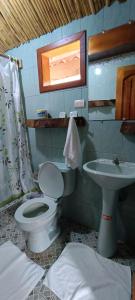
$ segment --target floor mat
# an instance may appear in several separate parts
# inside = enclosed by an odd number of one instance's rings
[[[117,252],[113,258],[111,259],[117,262],[130,267],[132,271],[135,271],[135,257],[133,257],[133,254],[130,249],[126,244],[122,242],[118,242],[118,248]],[[94,231],[93,231],[89,233],[85,233],[71,232],[70,235],[70,241],[73,242],[79,242],[89,246],[96,250],[97,250],[97,246],[98,232]],[[135,253],[134,254],[135,256]]]
[[[43,276],[45,272],[45,270],[37,264],[35,263],[27,257],[25,253],[23,252],[10,241],[7,241],[7,242],[0,246],[0,259],[1,257],[0,266],[0,299],[5,300],[9,299],[12,300],[25,300],[26,298],[34,288]]]
[[[103,300],[107,299],[112,300],[117,300],[121,299],[126,300],[131,300],[131,272],[130,267],[124,266],[115,262],[110,259],[105,258],[97,253],[94,249],[82,243],[71,242],[73,243],[68,243],[55,263],[51,267],[48,272],[45,278],[44,283],[46,285],[62,300],[85,300],[95,300],[93,299]]]

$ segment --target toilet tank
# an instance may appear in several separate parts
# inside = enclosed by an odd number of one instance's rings
[[[66,196],[70,195],[73,192],[75,188],[75,178],[76,172],[77,171],[73,170],[65,165],[65,163],[58,162],[54,162],[52,161],[53,164],[57,166],[56,167],[61,171],[63,177],[64,183],[64,190],[63,197]],[[42,164],[40,164],[39,167],[40,168]]]
[[[61,172],[64,180],[64,191],[63,196],[67,196],[71,194],[74,191],[75,187],[75,176],[76,172],[77,171],[73,170],[65,165],[65,163],[57,162],[53,162]]]

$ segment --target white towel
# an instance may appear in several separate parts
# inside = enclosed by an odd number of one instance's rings
[[[69,122],[67,134],[66,140],[64,148],[63,154],[65,157],[65,161],[66,165],[67,165],[73,169],[78,168],[76,167],[81,167],[82,160],[81,147],[79,135],[75,120],[74,119],[72,116],[69,120]]]
[[[21,252],[19,248],[14,245],[11,241],[9,241],[0,246],[0,300],[22,300],[26,299],[29,294],[33,289],[44,274],[45,270],[30,260],[25,254],[26,253]]]
[[[103,257],[91,248],[83,244],[77,243],[69,243],[67,245],[58,259],[53,265],[48,272],[43,283],[48,287],[62,300],[115,300],[131,300],[131,272],[129,267],[121,265],[109,259]]]

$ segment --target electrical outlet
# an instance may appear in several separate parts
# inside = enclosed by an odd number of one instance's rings
[[[66,116],[66,112],[59,112],[59,118],[65,118]]]
[[[74,103],[74,107],[77,108],[84,108],[84,99],[78,99],[80,100],[75,100]]]

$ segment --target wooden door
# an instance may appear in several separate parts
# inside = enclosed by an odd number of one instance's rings
[[[116,119],[119,120],[135,120],[135,65],[129,65],[131,66],[127,66],[118,68],[117,75],[116,95]]]

